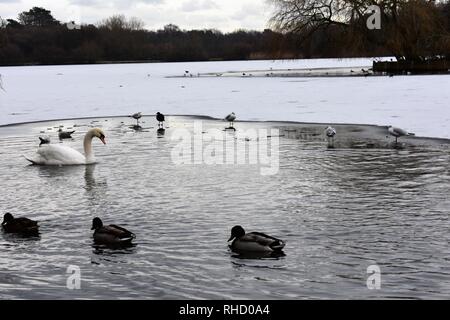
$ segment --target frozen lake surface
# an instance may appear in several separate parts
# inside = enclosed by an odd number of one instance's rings
[[[102,116],[125,115],[139,111],[151,115],[159,111],[168,114],[191,115],[205,115],[220,118],[233,111],[243,120],[284,120],[308,122],[359,123],[400,126],[421,136],[450,138],[450,105],[450,75],[380,77],[282,78],[273,77],[263,78],[193,77],[171,78],[184,75],[186,71],[195,76],[200,73],[261,70],[339,67],[370,68],[373,59],[326,59],[319,60],[263,61],[133,64],[62,66],[0,67],[5,92],[0,90],[0,124],[5,124],[41,120]]]
[[[171,153],[178,141],[170,139],[172,131],[183,128],[192,133],[195,117],[169,117],[165,136],[157,136],[155,119],[143,118],[144,130],[136,132],[128,126],[134,122],[128,118],[90,119],[37,123],[0,128],[1,210],[41,221],[41,238],[25,239],[0,233],[0,299],[24,298],[51,299],[87,298],[94,299],[138,298],[145,299],[247,299],[364,298],[448,298],[450,294],[450,268],[448,220],[450,203],[449,192],[449,152],[438,149],[328,149],[322,138],[312,141],[283,137],[279,139],[280,155],[279,173],[271,176],[261,176],[258,165],[174,165]],[[38,143],[37,136],[44,130],[55,142],[59,125],[77,128],[73,141],[63,143],[80,150],[84,133],[92,126],[103,127],[108,145],[95,141],[94,150],[99,163],[91,166],[57,167],[28,166],[22,155],[33,155]],[[239,223],[250,231],[263,231],[287,241],[284,257],[257,260],[234,256],[226,246],[231,227]],[[90,227],[93,216],[99,216],[107,223],[121,224],[137,234],[136,247],[116,250],[94,246]],[[368,290],[366,283],[369,265],[379,265],[382,274],[381,290]],[[71,264],[81,269],[81,290],[67,290],[67,269]],[[203,119],[203,130],[208,134],[213,129],[223,129],[224,122]],[[236,123],[238,131],[264,126],[260,123]]]

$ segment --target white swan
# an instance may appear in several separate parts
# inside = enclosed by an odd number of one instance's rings
[[[92,148],[92,139],[95,137],[99,138],[106,145],[105,136],[102,130],[98,128],[94,128],[87,132],[84,139],[84,149],[85,155],[84,155],[70,147],[62,145],[50,144],[42,145],[37,151],[37,156],[32,159],[24,157],[34,165],[55,165],[59,166],[66,165],[82,165],[95,163],[95,160]]]

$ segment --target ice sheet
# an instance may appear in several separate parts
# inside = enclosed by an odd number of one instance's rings
[[[0,125],[30,121],[97,116],[125,115],[140,111],[147,115],[160,111],[166,114],[208,115],[221,118],[234,110],[240,120],[284,120],[289,121],[396,125],[422,136],[450,138],[448,127],[450,123],[450,75],[375,77],[291,78],[230,78],[222,77],[196,78],[197,73],[300,68],[349,67],[370,67],[372,59],[319,59],[313,60],[212,62],[56,66],[0,67],[5,91],[0,90]],[[187,71],[194,77],[169,78],[182,75]]]

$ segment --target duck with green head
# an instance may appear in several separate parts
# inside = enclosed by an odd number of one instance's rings
[[[285,242],[281,240],[265,234],[264,233],[256,232],[246,233],[244,229],[240,226],[234,226],[231,231],[231,236],[227,242],[233,241],[230,245],[231,251],[240,252],[281,252],[285,245]]]
[[[6,213],[3,219],[2,226],[3,230],[7,233],[14,233],[26,235],[36,235],[39,233],[39,229],[38,222],[29,219],[24,217],[15,218],[11,213]]]
[[[91,230],[95,230],[93,236],[95,242],[99,244],[124,245],[131,244],[132,240],[136,237],[135,234],[122,227],[115,225],[111,225],[105,226],[100,218],[96,217],[93,221]]]

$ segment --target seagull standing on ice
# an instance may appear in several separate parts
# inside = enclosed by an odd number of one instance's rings
[[[135,126],[139,126],[139,120],[142,116],[142,114],[143,113],[140,112],[136,113],[130,116],[133,118],[137,121],[137,125]]]
[[[230,122],[230,128],[234,128],[234,122],[236,118],[236,116],[234,112],[232,112],[232,113],[226,116],[225,119],[226,120],[229,122]]]
[[[164,126],[165,117],[163,113],[157,112],[156,117],[156,118],[158,122],[158,126],[159,128],[163,128]]]
[[[334,137],[336,134],[336,129],[330,126],[329,126],[325,129],[325,133],[327,137],[328,141],[328,146],[329,148],[333,148],[334,146]]]
[[[390,135],[394,136],[396,140],[395,139],[396,146],[398,142],[398,138],[404,136],[411,136],[415,135],[414,133],[410,133],[403,129],[397,127],[389,126],[388,129]]]

